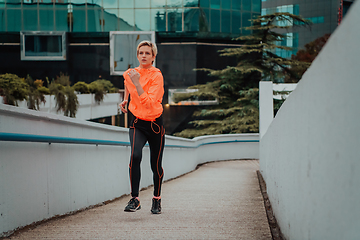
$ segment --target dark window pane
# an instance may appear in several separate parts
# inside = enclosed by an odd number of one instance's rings
[[[154,31],[166,31],[166,14],[165,9],[152,9],[151,12],[151,30]]]
[[[40,26],[40,30],[45,31],[54,31],[54,9],[52,5],[51,5],[47,7],[49,8],[43,8],[46,6],[42,6],[39,10]]]
[[[251,2],[253,1],[249,0],[243,0],[242,3],[242,7],[243,11],[251,11]]]
[[[230,33],[230,11],[222,11],[221,14],[221,32],[228,33]]]
[[[211,0],[200,0],[200,7],[210,8],[208,7],[210,7],[210,3],[208,2]]]
[[[209,18],[209,11],[208,9],[204,9],[200,8],[199,25],[199,31],[202,32],[209,32],[210,29],[209,28],[210,19]]]
[[[73,6],[72,21],[72,31],[77,32],[86,32],[86,15],[85,6],[83,5],[78,5],[80,6],[75,5]]]
[[[232,0],[232,10],[241,10],[241,0]]]
[[[24,30],[27,31],[37,31],[38,29],[38,18],[37,9],[35,5],[34,7],[28,8],[24,8],[23,11],[23,16]],[[9,8],[8,12],[8,15],[10,15],[14,14],[16,10],[11,10]],[[21,13],[22,12],[18,11],[18,15],[15,17],[20,19]],[[8,28],[11,23],[8,17]],[[13,14],[9,14],[10,10],[12,13]],[[9,29],[8,30],[9,32]]]
[[[169,9],[168,12],[167,16],[168,20],[168,31],[182,31],[182,16],[181,12],[177,9]]]
[[[232,14],[232,33],[235,34],[241,33],[241,12],[237,11],[233,11]]]
[[[103,22],[102,22],[104,29],[104,31],[118,31],[119,29],[119,24],[118,19],[119,21],[118,14],[118,9],[104,9]]]
[[[209,0],[211,1],[210,4],[210,8],[216,9],[220,9],[220,0]]]
[[[222,0],[221,3],[221,7],[222,9],[226,9],[230,10],[231,8],[231,1],[229,0]]]
[[[88,5],[87,18],[87,27],[88,27],[87,31],[90,32],[101,32],[101,25],[102,21],[100,21],[101,14],[101,10],[99,6],[93,5]]]
[[[70,29],[70,23],[71,25],[70,19],[68,22],[68,9],[62,9],[56,8],[55,11],[56,9],[55,15],[55,19],[56,31],[69,31]]]
[[[251,33],[251,30],[247,30],[243,27],[247,27],[251,26],[251,13],[247,12],[243,12],[242,17],[242,25],[243,29],[242,30],[243,35],[247,35]]]
[[[19,9],[8,9],[7,12],[7,31],[21,31],[21,16],[21,10]],[[32,21],[30,26],[26,25],[29,29],[25,29],[28,30],[37,30],[37,17],[35,14],[34,19],[34,21]],[[36,10],[32,10],[31,8],[31,11],[34,11],[36,14]],[[25,15],[28,17],[29,15],[30,14]]]
[[[260,14],[261,10],[261,0],[252,0],[253,8],[252,6],[252,11],[255,12],[259,12]]]
[[[211,22],[210,24],[211,28],[211,32],[220,32],[220,11],[218,10],[211,10]]]
[[[62,56],[62,37],[60,36],[25,36],[25,56]]]
[[[5,27],[5,9],[0,8],[0,31],[4,31],[6,30]]]
[[[184,31],[199,31],[199,9],[186,9],[184,15]]]

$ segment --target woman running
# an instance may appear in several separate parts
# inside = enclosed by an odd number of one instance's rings
[[[124,210],[124,211],[131,212],[141,209],[139,197],[139,188],[141,172],[140,165],[142,158],[142,150],[147,141],[149,143],[151,167],[153,174],[154,191],[153,195],[151,212],[154,214],[161,214],[161,188],[164,172],[162,166],[162,158],[163,154],[165,130],[163,126],[163,120],[162,115],[163,111],[162,102],[164,91],[163,77],[161,71],[152,65],[157,54],[157,48],[155,44],[149,41],[141,41],[137,48],[137,57],[140,66],[133,69],[129,69],[123,74],[124,78],[125,92],[124,101],[120,104],[121,112],[127,113],[125,107],[128,102],[128,98],[130,94],[130,100],[128,109],[134,115],[134,119],[130,123],[129,135],[131,147],[131,152],[129,168],[129,172],[131,191],[131,198]]]

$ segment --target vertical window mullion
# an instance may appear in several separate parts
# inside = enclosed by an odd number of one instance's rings
[[[54,23],[53,28],[55,32],[56,30],[56,11],[55,6],[56,8],[55,3],[54,1],[53,6],[53,21]]]
[[[37,3],[37,29],[39,32],[40,28],[40,13],[39,4],[39,0]]]
[[[21,30],[24,31],[24,21],[23,18],[24,20],[23,15],[24,15],[23,10],[23,0],[21,3]],[[6,2],[5,4],[5,10],[6,8]],[[6,14],[5,17],[6,19]],[[7,19],[6,20],[7,22]],[[6,25],[6,22],[5,23]]]
[[[88,32],[88,11],[87,2],[85,2],[85,32]]]

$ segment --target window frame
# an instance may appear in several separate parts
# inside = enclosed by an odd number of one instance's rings
[[[21,61],[65,61],[66,59],[66,49],[67,51],[66,44],[66,32],[64,31],[21,31],[20,34],[20,43],[21,49],[20,47],[21,55]],[[25,47],[25,37],[28,36],[60,36],[61,38],[61,46],[62,44],[61,56],[26,56]]]
[[[119,49],[117,49],[115,45],[116,37],[118,35],[144,35],[149,38],[151,38],[149,40],[154,43],[155,43],[155,31],[111,31],[109,32],[110,50],[110,75],[114,75],[121,76],[128,69],[114,69],[116,68],[115,63],[115,54],[118,53]],[[137,64],[136,52],[136,49],[137,45],[135,46],[134,44],[134,49],[131,50],[131,53],[133,53],[134,60]],[[153,64],[153,66],[156,66],[156,59]]]

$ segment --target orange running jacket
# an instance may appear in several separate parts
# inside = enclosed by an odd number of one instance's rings
[[[140,119],[148,121],[152,121],[161,116],[163,110],[162,101],[164,93],[164,86],[162,73],[159,69],[152,66],[151,68],[147,69],[136,67],[135,69],[140,75],[140,79],[139,81],[144,91],[140,96],[139,96],[135,86],[132,82],[128,74],[131,69],[128,69],[123,75],[124,79],[124,83],[130,95],[129,111],[136,117]]]

